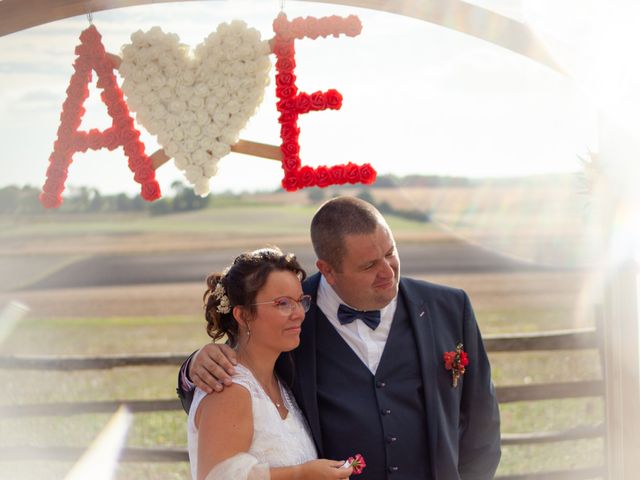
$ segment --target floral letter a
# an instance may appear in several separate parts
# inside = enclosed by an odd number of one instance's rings
[[[114,66],[107,57],[100,34],[93,25],[83,31],[80,36],[81,44],[77,46],[75,51],[78,56],[73,66],[75,71],[72,75],[60,118],[61,122],[54,145],[54,149],[49,159],[50,163],[46,174],[47,178],[40,196],[40,201],[45,208],[58,208],[62,202],[61,195],[64,189],[69,167],[76,152],[85,152],[89,149],[107,148],[111,151],[122,145],[131,171],[135,173],[134,180],[142,185],[141,193],[144,200],[153,201],[160,197],[160,188],[155,178],[155,172],[151,160],[145,153],[144,144],[139,140],[140,132],[134,128],[134,124],[113,72]],[[83,105],[89,94],[88,84],[91,80],[92,70],[96,71],[98,78],[97,86],[103,89],[101,96],[113,121],[111,127],[103,131],[92,129],[88,132],[78,131],[85,110]]]

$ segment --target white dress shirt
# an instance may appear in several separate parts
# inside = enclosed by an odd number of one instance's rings
[[[381,320],[377,328],[373,330],[362,321],[356,320],[348,324],[342,325],[338,318],[337,312],[341,303],[353,308],[344,302],[327,282],[324,276],[321,276],[316,299],[317,305],[344,340],[368,368],[371,372],[375,374],[387,340],[397,305],[397,296],[387,306],[380,310]]]

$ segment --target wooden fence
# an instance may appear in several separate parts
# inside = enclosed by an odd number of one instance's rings
[[[86,357],[70,356],[41,357],[25,356],[0,356],[0,369],[57,370],[61,371],[108,369],[121,367],[140,366],[181,365],[187,354],[159,354],[158,355]],[[602,346],[596,328],[558,331],[544,333],[487,335],[484,340],[488,352],[511,352],[597,349],[601,354]],[[66,416],[90,413],[113,413],[122,405],[126,405],[132,413],[182,410],[178,397],[174,399],[47,403],[37,404],[1,406],[0,413],[3,417]],[[583,397],[604,397],[604,383],[601,379],[593,381],[580,381],[512,386],[500,386],[495,389],[500,403]],[[594,427],[583,426],[561,431],[518,433],[503,433],[502,445],[535,444],[600,437],[604,437],[605,429],[602,424]],[[81,447],[49,447],[14,446],[0,448],[0,460],[43,459],[76,461],[84,451]],[[174,462],[189,461],[185,448],[138,448],[128,447],[123,449],[120,460],[126,462]],[[521,474],[496,477],[501,480],[576,480],[606,477],[605,466],[598,467],[530,474]]]

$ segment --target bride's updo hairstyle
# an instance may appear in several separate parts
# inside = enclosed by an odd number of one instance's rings
[[[233,307],[238,306],[243,306],[248,309],[252,316],[256,314],[256,306],[251,305],[255,300],[259,291],[265,284],[270,273],[274,271],[292,271],[302,282],[306,277],[306,273],[302,268],[293,254],[284,254],[278,247],[271,247],[249,252],[245,252],[238,256],[231,265],[221,273],[214,273],[208,276],[206,281],[207,287],[203,297],[205,316],[207,323],[207,333],[215,341],[227,336],[230,346],[235,347],[238,341],[239,333],[238,325],[233,315]]]

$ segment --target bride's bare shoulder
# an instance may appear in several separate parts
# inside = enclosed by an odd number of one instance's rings
[[[225,387],[222,392],[216,392],[208,394],[203,398],[198,407],[195,417],[195,422],[198,427],[203,422],[216,424],[222,420],[227,421],[235,419],[250,418],[252,414],[251,397],[249,390],[245,386],[235,383],[230,386]]]

